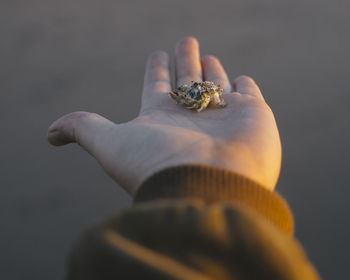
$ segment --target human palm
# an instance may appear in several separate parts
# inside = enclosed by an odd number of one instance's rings
[[[229,80],[219,61],[214,56],[207,56],[200,59],[198,43],[194,38],[188,37],[179,42],[175,52],[177,85],[188,84],[192,81],[209,80],[221,85],[224,90],[223,97],[227,103],[226,108],[217,108],[213,105],[199,113],[175,104],[167,95],[171,88],[168,55],[159,51],[152,54],[147,63],[142,100],[141,110],[138,117],[126,123],[116,124],[96,114],[84,112],[75,112],[62,117],[50,126],[48,138],[53,145],[62,145],[72,142],[77,142],[98,160],[109,175],[131,194],[134,195],[142,181],[152,174],[164,168],[184,164],[196,164],[221,168],[241,174],[261,184],[271,190],[275,187],[281,164],[281,149],[278,131],[272,111],[264,101],[259,89],[251,78],[244,76],[235,79],[233,92]]]

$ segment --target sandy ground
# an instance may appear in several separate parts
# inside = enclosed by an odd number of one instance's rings
[[[117,122],[123,122],[136,117],[139,108],[144,66],[147,55],[155,49],[164,49],[173,55],[173,45],[186,34],[196,36],[200,41],[202,54],[214,54],[219,57],[232,78],[240,74],[252,75],[261,86],[267,101],[275,112],[283,144],[283,167],[277,190],[287,198],[295,214],[296,236],[304,246],[310,258],[325,279],[343,279],[347,273],[350,230],[347,205],[350,201],[349,156],[349,106],[350,102],[349,75],[350,19],[348,15],[350,1],[301,0],[293,1],[268,0],[208,1],[154,1],[66,0],[62,1],[42,0],[1,0],[0,5],[0,163],[1,167],[0,212],[1,223],[0,240],[0,279],[61,280],[65,274],[66,257],[73,242],[81,230],[91,223],[103,219],[119,209],[131,205],[130,197],[103,172],[94,159],[74,144],[57,150],[46,143],[46,129],[51,122],[62,114],[78,110],[97,112]]]

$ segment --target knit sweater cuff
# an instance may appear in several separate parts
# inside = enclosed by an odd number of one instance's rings
[[[183,165],[164,169],[154,174],[144,181],[136,193],[134,200],[135,203],[144,202],[161,199],[199,198],[207,204],[211,204],[219,202],[230,202],[236,205],[251,209],[271,223],[278,227],[285,232],[292,235],[294,226],[292,214],[287,203],[279,194],[268,190],[262,186],[248,178],[230,171],[213,167],[194,165]]]

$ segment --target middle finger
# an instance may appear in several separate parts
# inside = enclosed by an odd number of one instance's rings
[[[199,44],[196,38],[190,37],[186,37],[180,41],[177,45],[175,50],[176,70],[176,85],[180,86],[184,84],[191,85],[192,81],[198,82],[202,81],[202,71],[200,59]]]

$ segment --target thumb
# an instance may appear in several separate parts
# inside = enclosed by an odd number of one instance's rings
[[[76,142],[84,148],[89,152],[93,154],[94,150],[99,138],[108,130],[116,125],[114,123],[99,115],[94,113],[84,112],[75,112],[65,115],[54,122],[49,126],[47,136],[48,140],[52,145],[57,146],[61,146],[70,143]]]

